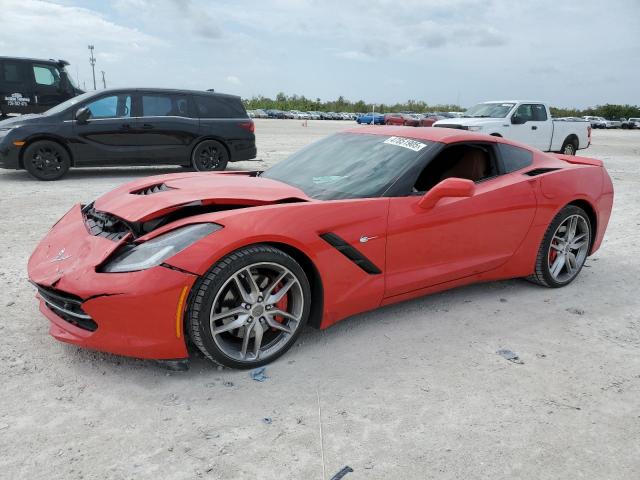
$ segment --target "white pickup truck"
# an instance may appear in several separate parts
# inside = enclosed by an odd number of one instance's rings
[[[591,140],[591,124],[586,121],[553,121],[548,107],[544,102],[530,101],[492,101],[478,104],[468,110],[459,118],[448,118],[434,122],[433,127],[445,127],[469,130],[507,138],[521,142],[544,151],[558,152],[568,155],[575,155],[577,150],[588,148]]]

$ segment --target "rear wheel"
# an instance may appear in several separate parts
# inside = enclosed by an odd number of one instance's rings
[[[229,154],[225,146],[220,142],[213,140],[205,140],[196,146],[192,153],[192,165],[195,170],[200,171],[220,171],[225,169],[229,160]]]
[[[257,245],[238,250],[219,261],[203,278],[195,288],[187,319],[187,327],[191,338],[198,348],[210,359],[216,363],[233,368],[254,368],[272,361],[286,352],[293,344],[300,333],[309,316],[311,296],[309,283],[303,270],[295,260],[281,250],[265,245]]]
[[[536,259],[535,273],[527,279],[541,285],[553,288],[562,287],[572,282],[581,270],[588,255],[591,243],[591,226],[589,218],[584,210],[576,206],[571,205],[562,209],[550,224],[545,234]]]
[[[25,150],[23,156],[23,163],[26,170],[34,177],[40,180],[47,181],[57,180],[66,174],[70,167],[70,156],[64,147],[56,142],[45,140],[41,140],[30,144]]]
[[[575,155],[577,150],[577,143],[575,139],[566,139],[562,146],[561,153],[565,155]]]

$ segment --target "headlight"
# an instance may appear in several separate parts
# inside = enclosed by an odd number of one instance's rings
[[[468,126],[468,130],[471,131],[478,131],[482,130],[483,127],[481,126]]]
[[[213,223],[202,223],[179,228],[143,243],[136,245],[126,246],[104,265],[101,270],[102,272],[115,273],[130,272],[148,269],[159,265],[168,258],[178,253],[197,241],[214,232],[220,230],[223,226]]]

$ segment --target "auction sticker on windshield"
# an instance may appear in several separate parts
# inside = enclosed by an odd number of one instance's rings
[[[395,137],[390,137],[382,143],[398,146],[409,149],[418,152],[428,145],[421,142],[406,138],[401,137],[397,137],[393,136]]]

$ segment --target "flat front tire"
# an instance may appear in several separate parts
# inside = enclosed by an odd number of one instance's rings
[[[228,255],[215,264],[209,271],[194,287],[186,317],[185,328],[195,345],[213,362],[231,368],[254,368],[270,362],[281,356],[294,344],[309,316],[311,297],[310,284],[303,269],[293,258],[281,250],[267,245],[258,244],[240,249]]]

